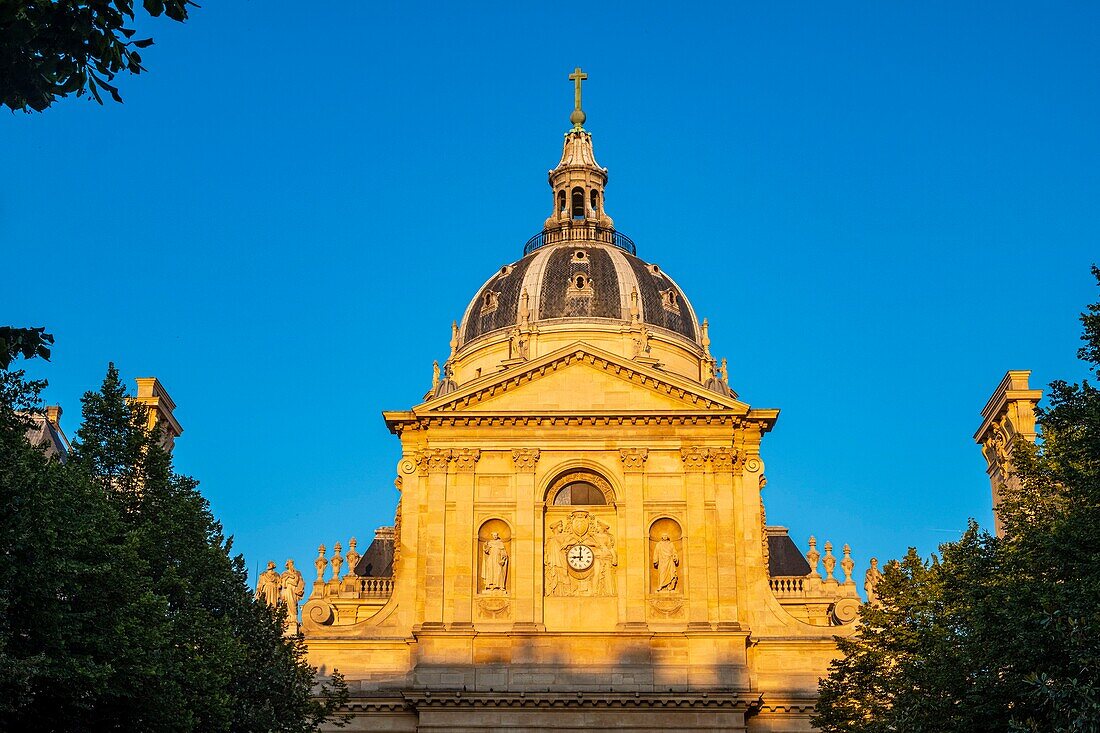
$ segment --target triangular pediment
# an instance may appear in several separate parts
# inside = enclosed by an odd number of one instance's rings
[[[432,399],[413,409],[416,414],[470,412],[506,414],[526,413],[541,414],[572,412],[580,414],[646,412],[676,413],[680,412],[713,411],[743,415],[748,413],[750,406],[731,397],[713,392],[690,380],[579,342],[570,346],[461,386],[450,394]]]

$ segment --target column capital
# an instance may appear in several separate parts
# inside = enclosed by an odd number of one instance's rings
[[[426,449],[419,452],[416,459],[417,470],[418,474],[422,476],[430,473],[445,472],[451,457],[451,451],[446,449]]]
[[[645,468],[645,464],[648,458],[648,448],[624,448],[619,450],[625,473],[632,473],[643,472]]]
[[[513,449],[511,453],[514,466],[517,472],[524,473],[534,473],[538,461],[540,456],[540,450],[536,448],[520,448],[518,449]]]
[[[702,472],[710,456],[707,448],[692,446],[693,447],[681,448],[680,452],[685,471],[690,472]]]
[[[480,456],[480,450],[471,448],[452,449],[450,458],[454,465],[456,472],[461,473],[473,473]]]

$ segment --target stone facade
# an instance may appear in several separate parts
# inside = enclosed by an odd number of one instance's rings
[[[549,176],[555,206],[536,245],[562,274],[506,266],[478,291],[461,324],[452,327],[451,355],[422,404],[383,415],[402,447],[395,484],[401,493],[393,528],[381,530],[363,556],[345,567],[339,544],[330,559],[322,545],[301,622],[311,661],[324,672],[339,668],[351,686],[352,730],[436,731],[553,730],[807,731],[818,680],[836,653],[834,636],[848,634],[859,602],[846,545],[838,566],[830,542],[807,563],[780,528],[766,526],[762,497],[766,482],[761,442],[777,421],[778,410],[751,407],[731,390],[688,301],[659,267],[635,258],[632,243],[615,232],[603,205],[607,171],[596,165],[578,94],[573,129],[567,133],[561,163]],[[370,566],[392,568],[388,575],[363,571],[366,556],[381,558]]]

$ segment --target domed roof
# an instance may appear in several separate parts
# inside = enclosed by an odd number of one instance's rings
[[[629,323],[636,321],[677,333],[699,344],[699,336],[695,313],[682,291],[661,267],[645,262],[623,248],[621,235],[608,242],[597,241],[605,232],[599,231],[594,237],[545,245],[542,240],[526,248],[529,253],[515,263],[502,267],[479,290],[466,310],[458,332],[460,344],[466,344],[484,334],[514,327],[518,324],[563,320],[590,322],[613,321]]]

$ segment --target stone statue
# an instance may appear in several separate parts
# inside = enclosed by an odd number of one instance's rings
[[[282,574],[279,581],[281,602],[285,604],[287,608],[288,619],[294,622],[297,618],[298,603],[303,596],[305,584],[301,573],[294,566],[293,559],[288,559],[285,564],[286,569]],[[274,563],[271,563],[272,573],[274,570]]]
[[[256,598],[264,600],[268,605],[273,606],[277,605],[279,598],[279,575],[274,561],[269,561],[266,570],[259,575],[256,594]]]
[[[568,577],[566,568],[564,544],[565,540],[563,523],[559,521],[552,526],[553,533],[546,540],[544,558],[545,572],[546,594],[551,596],[560,595],[568,595]]]
[[[878,602],[876,590],[879,583],[883,579],[883,574],[878,568],[878,560],[874,557],[870,559],[870,566],[865,575],[864,589],[867,596],[867,602],[873,604]]]
[[[596,530],[593,534],[594,545],[593,550],[594,557],[593,568],[593,576],[595,581],[594,594],[598,596],[612,596],[616,594],[614,569],[617,564],[617,556],[614,546],[614,540],[608,531],[610,526],[596,520]]]
[[[662,592],[666,591],[671,592],[676,590],[678,582],[678,573],[679,557],[669,535],[664,533],[654,549],[653,555],[654,559],[653,566],[658,572],[657,592]]]
[[[486,557],[482,560],[482,573],[483,587],[485,591],[505,591],[506,587],[508,556],[505,543],[500,537],[499,533],[494,531],[484,546],[483,553]]]

